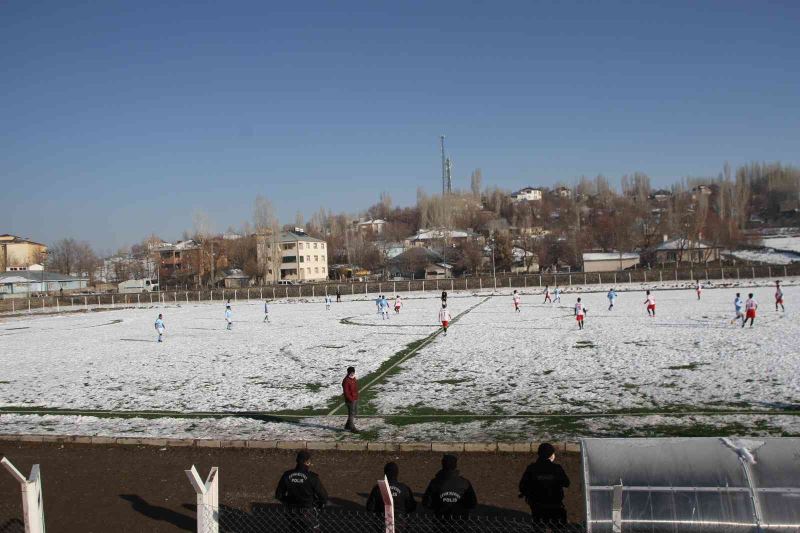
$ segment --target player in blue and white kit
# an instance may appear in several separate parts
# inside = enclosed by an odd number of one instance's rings
[[[613,308],[617,297],[617,294],[613,288],[611,288],[608,293],[607,297],[609,301],[609,305],[608,309],[610,312]]]
[[[264,322],[270,322],[269,317],[269,308],[268,303],[265,299],[264,306],[264,312],[265,316],[264,318]]]
[[[329,311],[330,310],[332,301],[330,296],[326,295],[325,298],[325,306],[327,311]]]
[[[158,333],[158,341],[156,342],[162,343],[162,337],[164,333],[165,329],[165,325],[163,321],[163,317],[162,314],[159,314],[157,319],[154,324],[155,329]]]
[[[386,298],[382,296],[379,303],[379,307],[381,315],[384,320],[389,319],[389,304]]]
[[[744,303],[740,296],[740,293],[736,293],[736,296],[734,300],[735,312],[736,313],[735,318],[731,320],[731,324],[732,324],[739,320],[744,320],[745,316],[743,311],[744,307]]]
[[[552,303],[560,303],[561,301],[561,290],[557,285],[554,289],[554,298]]]
[[[231,331],[232,327],[232,312],[230,303],[227,303],[226,306],[225,314],[225,318],[227,323],[226,329]]]

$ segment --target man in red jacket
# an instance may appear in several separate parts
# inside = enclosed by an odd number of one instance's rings
[[[351,366],[347,370],[347,374],[342,383],[345,403],[348,411],[348,417],[344,429],[348,430],[354,433],[359,433],[354,423],[354,420],[357,414],[357,406],[359,397],[357,380],[355,376],[355,368]]]

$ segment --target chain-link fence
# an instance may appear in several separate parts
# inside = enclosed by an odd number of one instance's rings
[[[206,530],[198,533],[250,533],[273,532],[306,533],[383,533],[387,531],[384,517],[378,514],[328,508],[322,509],[297,509],[273,506],[255,508],[248,512],[223,506],[217,512],[201,505],[197,513],[203,515]],[[492,516],[448,517],[438,517],[432,514],[410,514],[396,517],[394,531],[399,533],[582,533],[586,530],[581,525],[536,523],[531,519]],[[208,520],[214,516],[218,517],[218,530],[214,529],[214,520]]]
[[[25,528],[23,518],[22,504],[20,499],[17,497],[12,499],[6,499],[0,500],[0,533],[25,533]]]

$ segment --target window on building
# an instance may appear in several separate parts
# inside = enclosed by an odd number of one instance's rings
[[[314,249],[317,249],[318,242],[317,244],[315,241],[314,245]]]
[[[299,243],[299,245],[298,243],[299,249],[303,249],[303,243]]]
[[[300,263],[304,262],[304,258],[301,254],[301,256],[299,256],[299,262],[302,262]]]
[[[325,247],[325,243],[323,242],[324,243],[320,243],[320,246],[323,250]]]
[[[309,255],[305,257],[308,259],[306,260],[310,262],[311,260],[311,256]]]
[[[315,261],[318,261],[319,260],[319,256],[317,255],[315,255],[314,258]]]
[[[319,268],[317,267],[315,267],[315,273],[319,273]]]

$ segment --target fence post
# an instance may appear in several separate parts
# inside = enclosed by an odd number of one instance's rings
[[[385,526],[384,533],[395,533],[395,523],[393,498],[387,478],[385,477],[377,482],[382,498],[384,505]]]
[[[57,296],[56,301],[57,313],[60,313],[60,304],[59,299]]]
[[[495,292],[497,288],[497,279],[495,275],[494,277],[494,288]]]
[[[647,272],[643,270],[644,282],[645,283],[647,283]]]
[[[14,298],[11,299],[12,303],[12,313],[15,313],[15,303]]]
[[[454,281],[451,277],[451,292],[454,291]]]
[[[312,298],[316,297],[315,296],[315,287],[316,286],[312,285]]]
[[[622,533],[622,492],[623,486],[620,484],[613,486],[612,501],[612,533]]]
[[[569,274],[569,284],[571,287],[572,283],[572,274]]]
[[[263,287],[260,287],[259,289],[260,299],[264,300],[263,299]]]
[[[247,300],[249,303],[250,299],[250,290],[248,287],[247,292]]]
[[[663,271],[659,270],[659,281],[662,282],[663,282]]]
[[[721,280],[723,281],[725,280],[724,273],[724,268],[721,268]]]
[[[26,479],[7,458],[3,457],[0,463],[17,481],[21,487],[25,533],[45,533],[45,526],[42,493],[40,469],[38,464],[33,465],[30,476]]]
[[[85,302],[84,301],[85,307],[85,309],[88,310],[88,297],[85,296],[84,298]]]
[[[585,272],[584,277],[584,285],[588,284],[587,283],[587,275]]]
[[[785,265],[783,266],[784,270],[784,277],[787,277],[788,276],[787,271],[787,266]]]
[[[422,280],[422,291],[424,294],[425,290],[425,282],[426,281]]]
[[[629,284],[633,283],[632,282],[631,274],[632,273],[628,272]]]
[[[273,301],[276,297],[275,290],[275,287],[272,288],[273,296]]]
[[[115,306],[114,296],[112,293],[111,298],[111,300],[112,308],[116,307]]]
[[[479,277],[479,290],[482,290],[482,277]]]
[[[184,470],[197,495],[197,529],[198,533],[219,533],[219,528],[218,475],[218,467],[212,467],[208,476],[205,482],[203,482],[193,464],[190,470]]]
[[[539,278],[539,287],[543,286],[542,285],[542,276],[540,273]]]
[[[754,267],[751,267],[752,279],[755,279],[755,274]]]
[[[768,266],[768,278],[771,278],[772,277],[771,270],[771,266]]]

